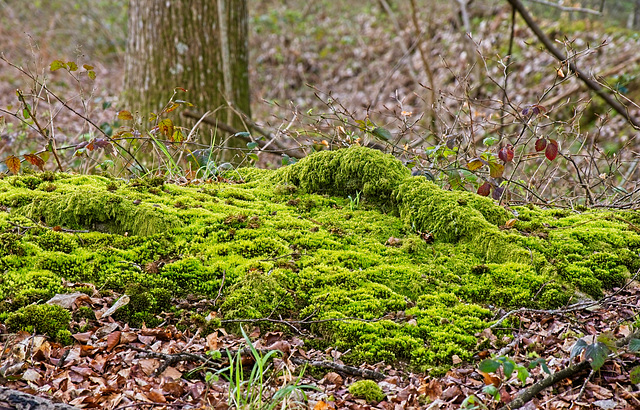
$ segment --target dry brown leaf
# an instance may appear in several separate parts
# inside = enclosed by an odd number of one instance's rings
[[[98,319],[103,318],[105,318],[112,315],[118,309],[128,304],[130,300],[129,296],[125,294],[118,299],[111,308],[101,314],[100,317],[97,317]]]
[[[401,245],[402,245],[402,239],[401,239],[394,237],[389,237],[385,244],[387,246],[397,247]]]
[[[517,221],[517,219],[513,218],[511,219],[509,219],[505,224],[505,228],[509,229],[513,228]]]
[[[107,336],[107,351],[111,351],[112,350],[119,344],[121,336],[121,332],[120,331],[116,331]]]
[[[328,404],[325,402],[321,400],[317,402],[313,409],[314,410],[326,410],[330,408]]]
[[[324,380],[330,384],[336,385],[338,387],[342,385],[344,381],[342,377],[342,376],[335,372],[330,372],[325,375]]]
[[[479,370],[478,369],[478,373],[482,375],[485,382],[485,384],[490,385],[490,384],[496,386],[494,387],[499,387],[502,383],[501,379],[488,373],[483,372]]]
[[[442,387],[441,383],[436,380],[432,380],[427,383],[422,383],[418,389],[418,391],[421,395],[425,395],[432,400],[439,398],[442,394]]]
[[[121,334],[120,338],[120,342],[124,344],[130,343],[136,340],[137,340],[137,336],[138,336],[136,332],[128,331],[123,331]]]
[[[285,354],[289,354],[291,350],[291,346],[288,341],[280,340],[272,344],[267,347],[268,350],[277,350],[282,352]]]
[[[139,362],[140,367],[144,373],[148,376],[152,375],[152,374],[160,365],[160,363],[158,359],[153,358],[150,358],[146,359],[140,359]]]
[[[454,385],[449,387],[445,390],[443,392],[441,396],[441,399],[447,401],[453,400],[463,394],[460,388],[459,387]]]
[[[166,378],[170,378],[175,380],[179,380],[182,376],[182,372],[178,371],[176,368],[172,367],[167,367],[167,369],[160,375]]]
[[[23,373],[22,378],[23,380],[35,382],[41,378],[41,374],[37,371],[33,369],[29,368]]]
[[[217,335],[217,331],[206,336],[206,345],[209,351],[215,351],[219,349],[219,339]]]
[[[84,293],[80,292],[76,292],[69,294],[58,294],[54,295],[51,299],[46,302],[47,304],[56,305],[60,306],[66,309],[71,309],[76,306],[80,305],[82,303],[86,303],[90,304],[91,300],[89,296]]]
[[[269,332],[265,334],[264,339],[265,345],[268,346],[283,338],[283,332]]]
[[[19,172],[21,164],[20,160],[18,157],[11,155],[5,161],[7,167],[13,174],[17,174]]]
[[[165,403],[166,399],[162,391],[156,388],[153,388],[146,394],[147,398],[153,402],[158,403]]]

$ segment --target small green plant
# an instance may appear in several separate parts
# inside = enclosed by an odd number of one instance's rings
[[[319,390],[317,387],[309,385],[300,385],[296,382],[287,384],[276,391],[272,394],[268,394],[270,377],[273,372],[269,362],[278,352],[274,350],[263,355],[256,350],[243,328],[241,326],[241,331],[247,343],[255,362],[247,378],[242,362],[242,353],[244,349],[239,349],[235,355],[228,352],[228,366],[214,372],[208,371],[205,375],[205,382],[210,383],[218,382],[220,375],[229,382],[229,394],[228,403],[232,408],[243,409],[273,409],[280,405],[285,409],[289,405],[303,404],[297,402],[299,396],[306,400],[305,388]],[[219,360],[222,356],[219,351],[207,352],[213,360]],[[303,377],[301,373],[297,380]]]
[[[514,373],[522,385],[526,384],[526,380],[529,376],[529,372],[527,368],[517,363],[513,359],[503,356],[495,358],[483,360],[478,366],[480,374],[482,374],[487,384],[482,388],[482,392],[495,403],[500,403],[501,396],[498,388],[503,381],[509,380]],[[468,410],[486,409],[490,408],[481,398],[475,395],[468,395],[461,405],[461,409]],[[539,358],[532,361],[529,365],[530,370],[540,365],[547,374],[551,374],[549,369],[546,364],[546,360]],[[488,374],[491,373],[497,373],[501,366],[504,379]]]
[[[350,210],[353,211],[358,209],[359,208],[360,198],[361,191],[357,191],[355,197],[353,197],[350,195],[349,194],[348,198],[350,201]]]

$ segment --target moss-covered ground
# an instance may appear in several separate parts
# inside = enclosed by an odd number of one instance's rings
[[[450,365],[453,355],[469,360],[479,344],[476,335],[492,323],[496,307],[558,307],[579,299],[600,297],[606,289],[621,285],[640,265],[640,214],[633,212],[579,212],[531,207],[501,208],[491,200],[471,193],[445,191],[421,177],[415,177],[395,158],[363,147],[316,154],[278,171],[242,169],[230,174],[235,181],[186,186],[164,183],[160,178],[127,181],[102,177],[46,173],[2,178],[0,187],[0,318],[11,330],[34,330],[64,339],[70,317],[56,308],[34,308],[58,293],[73,292],[67,284],[93,283],[101,292],[129,293],[131,302],[115,315],[135,326],[160,324],[157,314],[170,311],[180,314],[172,300],[192,295],[218,301],[209,308],[224,319],[279,318],[312,321],[299,326],[308,333],[307,345],[350,350],[344,358],[353,363],[405,362],[422,369]]]

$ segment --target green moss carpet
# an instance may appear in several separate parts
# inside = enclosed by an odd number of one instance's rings
[[[478,346],[477,335],[493,321],[496,308],[534,307],[553,308],[586,298],[599,298],[606,289],[622,285],[640,266],[640,219],[637,212],[542,210],[534,206],[506,209],[474,193],[445,191],[423,177],[412,177],[410,171],[391,156],[362,147],[317,153],[279,170],[240,169],[227,175],[235,181],[185,186],[167,184],[157,178],[127,181],[95,176],[44,173],[0,179],[0,320],[12,330],[35,330],[67,342],[69,334],[69,313],[44,303],[55,294],[69,292],[68,283],[94,284],[102,292],[128,293],[131,301],[115,315],[134,326],[159,324],[158,313],[169,311],[185,316],[190,312],[177,311],[170,300],[191,295],[218,300],[212,308],[224,319],[280,317],[287,319],[317,321],[299,326],[307,333],[306,346],[333,347],[350,352],[343,358],[353,363],[406,362],[423,370],[450,365],[453,355],[469,360]],[[512,218],[517,220],[509,230],[504,225]]]

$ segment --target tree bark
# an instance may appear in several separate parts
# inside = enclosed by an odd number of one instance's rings
[[[130,0],[129,19],[129,33],[125,63],[125,104],[122,108],[140,114],[143,119],[151,112],[158,113],[171,97],[176,87],[188,89],[188,94],[177,94],[176,99],[188,100],[202,111],[216,110],[216,119],[242,131],[244,127],[241,117],[231,109],[230,105],[250,116],[248,60],[248,10],[246,0],[176,0],[172,1],[150,0]],[[212,143],[208,135],[201,135],[201,142]]]

